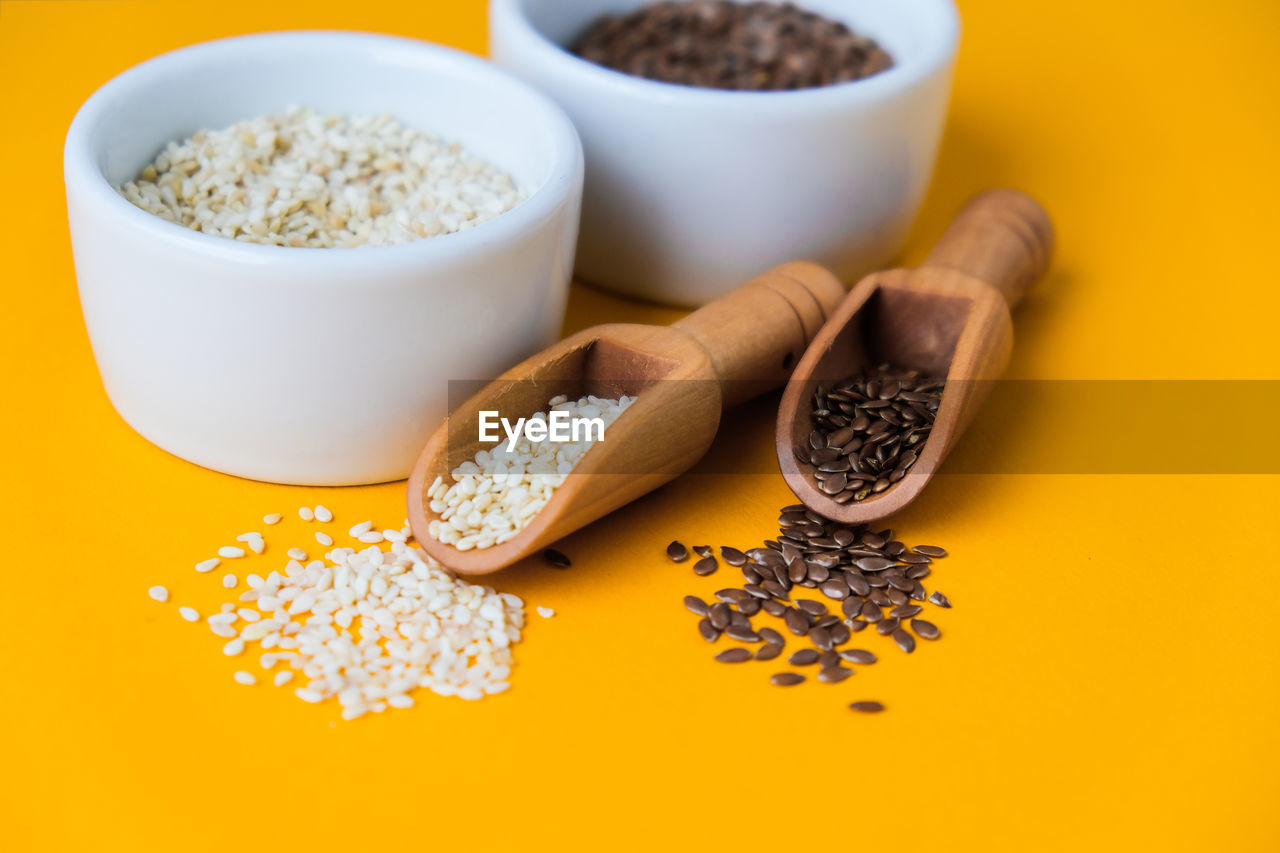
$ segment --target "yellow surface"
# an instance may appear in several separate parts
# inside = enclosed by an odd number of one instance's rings
[[[59,175],[62,138],[77,105],[110,76],[157,53],[199,40],[259,29],[345,27],[400,33],[483,50],[483,5],[474,2],[0,2],[0,276],[3,282],[4,612],[0,624],[0,844],[9,850],[420,849],[850,849],[887,844],[926,850],[1280,850],[1280,685],[1275,476],[944,476],[894,524],[905,539],[951,549],[933,578],[957,606],[935,617],[945,636],[905,658],[882,637],[861,635],[883,660],[839,686],[768,687],[769,665],[716,665],[679,600],[686,592],[713,593],[727,573],[700,580],[659,556],[669,538],[751,546],[772,533],[776,508],[790,500],[779,476],[688,476],[563,543],[576,564],[568,573],[524,564],[494,582],[558,614],[531,620],[508,694],[476,704],[424,695],[416,708],[335,725],[336,707],[304,705],[284,689],[237,687],[219,638],[178,618],[179,603],[208,612],[226,598],[217,580],[190,567],[272,510],[289,514],[259,566],[309,535],[294,508],[321,501],[336,510],[340,529],[365,518],[400,522],[403,485],[328,491],[251,483],[199,469],[156,450],[119,421],[101,390],[78,313]],[[1277,378],[1277,280],[1280,6],[1273,2],[962,2],[965,33],[939,172],[906,260],[917,260],[962,198],[994,182],[1024,187],[1043,198],[1060,227],[1061,250],[1052,273],[1020,312],[1012,375],[1022,378]],[[576,289],[567,327],[607,320],[672,320],[676,313]],[[767,466],[773,397],[741,411],[725,449]],[[1232,437],[1231,410],[1195,414],[1205,425],[1196,454]],[[861,697],[884,700],[888,713],[856,717],[844,705]],[[168,605],[146,598],[157,582],[173,590]]]

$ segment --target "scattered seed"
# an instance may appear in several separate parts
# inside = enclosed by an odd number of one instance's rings
[[[912,619],[909,624],[912,630],[923,639],[932,640],[936,639],[940,636],[940,632],[936,625],[926,620],[920,619]]]
[[[317,521],[326,523],[332,521],[334,517],[332,512],[326,507],[322,505],[316,505],[314,508],[314,519]]]
[[[697,596],[691,595],[686,595],[683,600],[684,605],[693,613],[700,616],[706,616],[709,608],[709,606],[704,600]]]
[[[817,617],[827,614],[828,610],[826,606],[820,602],[808,599],[795,599],[795,606],[812,616]]]
[[[877,632],[882,635],[888,635],[899,629],[900,623],[900,619],[896,617],[890,617],[885,619],[876,625]]]
[[[705,545],[696,545],[691,547],[695,553],[704,558],[713,556],[713,550],[711,546]]]
[[[301,519],[305,521],[312,521],[314,518],[314,511],[309,507],[303,506],[298,509],[298,514]]]
[[[851,629],[843,622],[838,621],[830,626],[825,626],[830,635],[833,646],[838,646],[850,640],[852,632]]]
[[[738,549],[722,545],[720,549],[722,559],[728,564],[736,567],[744,565],[747,559],[745,554]]]
[[[158,585],[148,588],[148,595],[154,600],[162,603],[167,601],[169,596],[168,590],[164,586]]]
[[[939,591],[934,590],[928,597],[929,601],[938,606],[949,609],[952,605],[948,597]]]
[[[922,545],[918,545],[913,548],[914,552],[933,558],[944,558],[949,555],[946,550],[938,546]]]
[[[788,659],[788,663],[795,666],[806,666],[817,662],[820,656],[817,650],[810,648],[795,651]]]
[[[669,559],[677,563],[682,562],[688,558],[689,554],[688,549],[678,541],[674,540],[666,547],[666,554]]]
[[[740,663],[752,659],[753,655],[750,650],[743,648],[729,648],[718,653],[714,656],[716,661],[727,663]]]
[[[198,622],[200,617],[198,612],[193,608],[184,606],[179,608],[178,613],[185,621],[192,622]]]
[[[759,634],[750,628],[735,624],[731,624],[725,630],[725,634],[732,639],[742,642],[760,642]]]
[[[238,671],[233,674],[234,680],[241,685],[250,686],[255,685],[257,681],[256,677],[251,673],[244,671]]]
[[[220,559],[216,557],[199,562],[195,564],[195,570],[200,573],[207,573],[211,571],[220,564]]]
[[[875,713],[883,711],[886,707],[878,701],[864,701],[850,703],[849,708],[855,711],[865,713]]]
[[[543,606],[536,607],[536,611],[541,618],[550,618],[555,615],[555,611],[551,608]]]
[[[817,680],[828,683],[837,683],[844,680],[854,674],[854,670],[843,667],[836,666],[821,669],[817,676]]]
[[[772,675],[770,679],[771,683],[777,686],[794,686],[803,682],[806,678],[802,674],[790,672],[782,672]]]
[[[545,561],[554,568],[563,569],[571,567],[571,559],[562,552],[552,548],[544,549],[543,556]]]
[[[784,623],[791,632],[799,636],[804,636],[808,634],[810,628],[809,621],[801,611],[794,609],[788,609],[785,614],[784,619]]]
[[[903,604],[893,608],[890,612],[890,616],[901,619],[911,618],[921,612],[923,608],[918,605],[910,604]]]
[[[700,576],[707,576],[713,573],[717,570],[718,566],[717,562],[713,556],[706,556],[696,562],[693,567],[694,573]]]
[[[768,627],[761,627],[757,632],[764,643],[781,646],[785,645],[785,639],[780,633],[773,629]]]
[[[862,649],[845,649],[840,652],[840,656],[844,659],[851,662],[861,664],[874,664],[877,660],[877,656],[868,650]]]
[[[759,661],[764,661],[773,659],[779,656],[783,650],[783,646],[775,643],[765,643],[755,652],[755,659]]]
[[[892,637],[894,641],[904,652],[909,653],[913,652],[915,648],[915,640],[906,630],[899,628],[893,632]]]
[[[709,642],[715,642],[721,636],[721,631],[712,625],[708,618],[704,618],[698,621],[698,629],[703,638]]]
[[[278,513],[271,513],[263,516],[263,523],[267,525],[274,525],[278,523],[282,520],[282,514]]]
[[[237,586],[238,582],[236,575],[228,573],[223,576],[222,581],[222,585],[224,588],[231,589]]]
[[[317,542],[324,547],[328,547],[333,545],[333,538],[326,533],[318,531],[314,535]]]
[[[233,546],[221,546],[218,551],[219,557],[226,559],[235,559],[244,557],[247,553],[244,549]]]

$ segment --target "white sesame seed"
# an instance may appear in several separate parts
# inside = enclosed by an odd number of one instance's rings
[[[263,577],[252,572],[246,576],[250,588],[239,596],[244,606],[227,605],[208,620],[211,632],[225,638],[224,653],[237,656],[257,642],[261,666],[268,671],[282,660],[287,667],[265,679],[282,686],[299,673],[308,683],[294,693],[309,702],[339,697],[347,718],[413,705],[409,692],[420,685],[440,694],[475,700],[505,689],[512,665],[511,645],[519,640],[525,616],[521,599],[457,579],[419,549],[395,541],[387,551],[370,542],[359,551],[350,547],[332,547],[324,558],[304,562],[291,556],[288,565]],[[370,524],[362,533],[386,538]]]
[[[322,505],[317,505],[314,509],[314,517],[316,521],[328,523],[332,521],[334,516],[331,510]]]
[[[305,521],[310,521],[314,519],[314,511],[309,507],[303,506],[298,509],[298,514],[301,519]]]
[[[173,140],[135,177],[116,187],[117,192],[138,208],[174,223],[225,238],[281,246],[346,247],[405,243],[473,227],[517,205],[525,195],[507,174],[457,143],[405,125],[391,115],[321,115],[310,109],[293,107],[281,113],[255,116],[223,128],[201,130],[194,136]]]
[[[195,564],[195,570],[200,573],[207,573],[211,571],[220,564],[219,558],[215,557]]]
[[[306,561],[308,558],[307,552],[300,548],[296,547],[292,547],[287,552],[287,556],[296,561]]]
[[[233,675],[234,680],[241,685],[250,686],[255,685],[257,681],[256,677],[252,674],[246,671],[240,670],[242,671],[236,671]]]
[[[235,574],[228,573],[223,576],[222,581],[223,588],[231,589],[238,585],[238,579]]]
[[[493,448],[479,451],[472,460],[465,461],[450,473],[451,483],[438,476],[427,493],[430,509],[439,516],[428,523],[427,534],[461,551],[491,547],[511,539],[533,519],[599,436],[600,430],[592,429],[583,439],[570,443],[551,441],[532,442],[524,433],[513,445],[503,441]],[[597,419],[603,428],[615,421],[637,398],[626,396],[613,400],[587,396],[575,401],[566,399],[550,404],[551,409],[568,414],[571,419]],[[549,413],[542,412],[531,415],[529,420],[546,421]]]
[[[348,534],[353,538],[358,538],[363,534],[371,530],[373,526],[373,522],[368,520],[354,525],[349,529]]]
[[[194,608],[184,606],[179,608],[179,615],[185,620],[189,622],[198,622],[200,617],[199,614]]]
[[[226,559],[232,559],[241,558],[246,555],[246,550],[232,546],[221,546],[218,551],[219,556]]]
[[[158,602],[166,602],[169,595],[167,588],[161,585],[156,585],[149,588],[148,593],[151,598]]]
[[[328,534],[321,532],[316,532],[315,537],[316,541],[323,546],[328,547],[333,545],[333,539]]]
[[[264,524],[270,525],[274,525],[278,523],[282,520],[282,514],[278,513],[271,513],[264,516],[263,519]]]
[[[549,618],[555,615],[555,611],[551,608],[539,606],[535,609],[538,615],[544,618]]]
[[[371,530],[360,534],[357,538],[359,542],[367,544],[375,544],[383,541],[384,537],[380,532]]]

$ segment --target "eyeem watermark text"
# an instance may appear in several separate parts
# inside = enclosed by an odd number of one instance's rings
[[[552,410],[545,418],[518,418],[514,424],[495,410],[480,410],[479,415],[478,437],[480,442],[499,442],[503,437],[497,432],[500,426],[507,438],[507,452],[513,452],[522,433],[531,442],[549,441],[562,443],[603,440],[606,424],[602,417],[587,418],[575,416],[566,411]]]

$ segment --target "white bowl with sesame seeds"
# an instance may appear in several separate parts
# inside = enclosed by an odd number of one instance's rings
[[[953,0],[797,0],[797,4],[876,40],[893,58],[895,66],[865,79],[796,91],[730,91],[658,82],[612,70],[577,56],[568,49],[597,17],[631,12],[653,0],[490,0],[490,51],[494,60],[550,94],[570,115],[582,139],[588,162],[577,273],[586,280],[633,296],[686,306],[702,305],[776,264],[799,258],[821,262],[847,282],[890,261],[899,252],[929,183],[946,113],[959,27]]]
[[[88,99],[71,124],[63,154],[74,261],[86,325],[106,391],[120,416],[147,439],[178,456],[215,470],[266,481],[323,485],[381,482],[406,477],[424,441],[447,413],[450,380],[487,379],[558,338],[567,294],[581,201],[582,155],[577,135],[562,111],[544,95],[480,58],[411,39],[343,32],[295,32],[244,36],[196,45],[151,59],[108,82]],[[262,245],[193,230],[142,210],[115,189],[137,177],[170,142],[260,116],[279,115],[295,104],[343,116],[391,115],[405,126],[433,133],[509,175],[524,200],[474,227],[395,245],[330,248]]]

